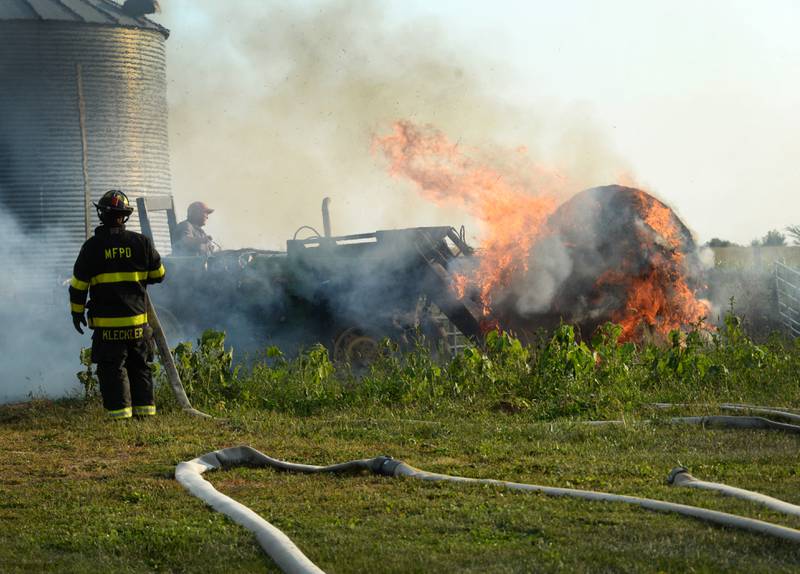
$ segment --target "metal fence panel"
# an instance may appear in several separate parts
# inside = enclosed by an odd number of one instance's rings
[[[800,270],[792,268],[781,262],[776,262],[775,273],[778,304],[780,317],[788,332],[795,337],[800,337]]]

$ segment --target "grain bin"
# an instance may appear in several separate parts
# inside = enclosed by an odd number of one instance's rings
[[[147,18],[129,16],[113,0],[2,0],[0,6],[0,220],[5,236],[0,253],[6,265],[13,264],[49,283],[68,275],[81,244],[98,223],[94,209],[88,204],[110,188],[123,189],[131,198],[170,195],[170,181],[167,121],[165,42],[170,32]],[[162,253],[170,251],[166,218],[152,221],[157,245]],[[134,215],[128,227],[138,231],[138,220]]]

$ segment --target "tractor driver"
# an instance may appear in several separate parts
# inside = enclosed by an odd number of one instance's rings
[[[189,205],[187,211],[187,219],[178,224],[175,230],[175,237],[173,243],[173,255],[207,256],[214,252],[216,248],[211,236],[202,229],[207,222],[209,214],[215,211],[208,207],[204,202],[196,201]]]

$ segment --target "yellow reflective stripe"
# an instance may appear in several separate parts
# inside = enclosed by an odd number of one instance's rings
[[[110,318],[100,317],[89,317],[89,326],[94,328],[95,327],[107,328],[136,326],[144,324],[148,322],[147,313],[141,315],[126,317],[114,317]]]
[[[156,409],[155,405],[147,405],[143,406],[133,406],[133,415],[146,416],[156,415]]]
[[[125,272],[107,273],[99,274],[91,278],[90,283],[91,285],[126,282],[134,282],[144,280],[148,278],[148,272],[144,271],[136,271],[134,272]]]
[[[89,286],[89,283],[80,280],[73,276],[71,279],[70,284],[75,289],[83,291],[88,290]]]
[[[109,410],[107,414],[111,419],[130,418],[132,415],[132,407],[127,407],[122,409],[116,410]]]
[[[83,313],[85,310],[85,305],[73,303],[70,304],[71,308],[71,312],[74,313]]]
[[[163,277],[165,274],[165,269],[163,265],[163,264],[156,270],[150,271],[148,274],[148,278],[153,279],[157,279]]]

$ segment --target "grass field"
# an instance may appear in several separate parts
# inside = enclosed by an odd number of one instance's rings
[[[590,349],[562,332],[527,350],[508,337],[492,337],[484,350],[472,350],[450,361],[436,361],[421,350],[388,353],[360,375],[334,367],[319,348],[291,362],[270,350],[263,362],[246,371],[233,368],[219,338],[210,333],[198,347],[177,352],[192,401],[226,420],[193,419],[175,410],[165,388],[159,390],[160,415],[151,420],[108,421],[93,394],[89,374],[85,375],[91,398],[0,405],[0,572],[276,572],[249,533],[188,494],[173,478],[176,463],[219,448],[246,443],[276,458],[319,465],[388,454],[419,468],[451,474],[596,490],[682,502],[800,528],[800,520],[713,493],[667,486],[668,470],[683,464],[698,478],[750,489],[800,504],[800,437],[773,431],[713,430],[672,424],[646,404],[657,400],[734,401],[800,407],[798,385],[799,345],[778,339],[756,346],[732,323],[714,335],[643,348],[596,340]],[[506,491],[495,487],[445,484],[372,476],[295,475],[264,469],[235,469],[206,475],[217,489],[239,500],[285,531],[311,559],[327,572],[706,572],[753,571],[796,572],[800,566],[800,548],[783,541],[620,504],[588,502]],[[625,417],[624,426],[590,427],[578,420]],[[686,408],[681,414],[718,414],[714,406]]]
[[[635,423],[617,428],[592,428],[567,421],[543,423],[518,414],[450,415],[428,420],[403,420],[386,411],[301,417],[261,411],[230,412],[228,421],[202,420],[171,412],[151,420],[110,423],[97,406],[36,401],[0,409],[0,522],[0,572],[277,571],[248,533],[188,494],[173,478],[175,463],[221,447],[245,443],[279,458],[321,464],[387,453],[424,469],[455,474],[608,491],[687,503],[800,527],[800,521],[711,493],[667,486],[664,477],[673,466],[684,464],[698,477],[761,491],[789,501],[800,502],[798,437],[767,431],[713,431],[681,426]],[[442,484],[369,476],[302,476],[261,469],[236,469],[207,476],[217,488],[244,503],[285,531],[315,562],[328,572],[457,572],[604,571],[651,572],[796,571],[800,562],[800,550],[790,543],[618,504],[587,502],[505,491],[499,488]]]

